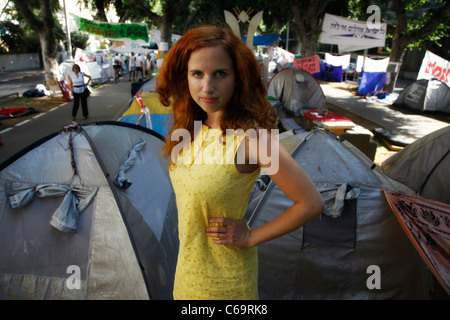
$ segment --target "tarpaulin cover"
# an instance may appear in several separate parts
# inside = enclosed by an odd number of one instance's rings
[[[312,74],[317,79],[324,81],[331,82],[342,82],[342,66],[336,66],[325,63],[320,63],[320,72]]]
[[[450,205],[428,199],[406,194],[401,192],[395,192],[383,189],[385,195],[391,207],[404,230],[428,266],[445,290],[450,296],[450,276],[449,272],[450,250]]]
[[[258,45],[269,46],[271,45],[280,38],[280,34],[274,34],[272,35],[264,35],[254,36],[253,41],[253,46],[260,46]],[[241,37],[242,40],[245,44],[246,42],[247,37]]]
[[[361,81],[357,91],[358,96],[359,95],[366,95],[371,92],[374,91],[379,91],[383,90],[384,85],[386,76],[386,72],[364,72],[363,70],[361,77]]]

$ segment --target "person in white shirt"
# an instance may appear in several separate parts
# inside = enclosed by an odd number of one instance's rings
[[[131,52],[131,54],[129,57],[129,81],[135,81],[136,71],[136,57],[134,53],[135,52]]]
[[[118,82],[120,77],[120,71],[122,71],[122,61],[121,57],[117,52],[113,58],[113,65],[115,76],[115,82]]]
[[[136,58],[136,75],[139,80],[139,73],[141,74],[141,78],[145,77],[144,76],[143,73],[144,65],[144,61],[143,56],[139,53]]]
[[[157,54],[153,51],[151,51],[149,55],[150,57],[151,72],[155,71],[156,70],[157,62]]]
[[[88,75],[80,71],[80,68],[78,64],[74,64],[72,68],[73,72],[69,74],[68,78],[69,78],[70,87],[74,98],[74,102],[72,112],[72,120],[76,122],[76,117],[79,106],[81,99],[82,111],[83,115],[86,120],[89,114],[88,109],[87,101],[88,93],[87,84],[88,86],[91,80],[91,76]],[[86,84],[84,78],[89,78]]]

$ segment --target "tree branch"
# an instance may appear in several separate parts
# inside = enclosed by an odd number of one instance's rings
[[[444,20],[446,16],[450,14],[450,1],[447,1],[444,6],[440,8],[437,12],[433,13],[431,17],[427,23],[421,28],[412,30],[408,33],[408,37],[411,37],[415,41],[425,37],[432,33]]]
[[[37,32],[43,32],[44,30],[44,25],[43,21],[36,16],[28,4],[26,0],[13,0],[14,4],[15,4],[16,8],[25,19],[30,24],[31,28]]]

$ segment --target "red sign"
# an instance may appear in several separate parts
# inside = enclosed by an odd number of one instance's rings
[[[295,68],[300,69],[311,74],[320,72],[320,67],[319,58],[316,54],[315,56],[308,57],[296,59],[294,60],[294,64]]]
[[[61,80],[63,81],[58,81],[58,84],[60,88],[65,101],[68,102],[70,102],[72,99],[70,92],[70,89],[68,85],[65,80]]]

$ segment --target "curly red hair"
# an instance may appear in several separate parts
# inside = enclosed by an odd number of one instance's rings
[[[270,129],[277,128],[277,119],[267,99],[267,87],[263,82],[260,68],[252,51],[245,45],[243,41],[226,28],[217,26],[203,26],[189,31],[178,40],[166,55],[156,80],[157,86],[156,91],[159,95],[160,102],[166,106],[171,105],[173,109],[173,126],[167,137],[163,152],[164,156],[170,156],[171,151],[178,141],[173,141],[169,138],[175,129],[187,129],[194,137],[194,121],[202,121],[206,120],[206,114],[192,99],[189,91],[187,75],[189,58],[194,51],[207,47],[222,46],[229,55],[232,61],[236,77],[236,87],[233,96],[228,105],[220,126],[224,133],[228,129],[247,129],[256,127]]]

